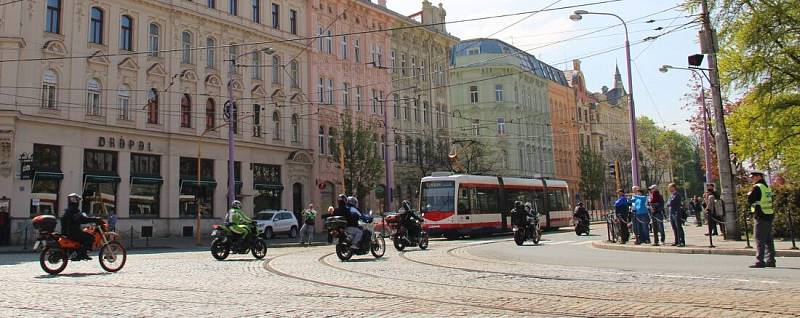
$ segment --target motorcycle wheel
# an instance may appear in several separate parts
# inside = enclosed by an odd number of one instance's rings
[[[68,263],[68,255],[62,249],[58,248],[45,247],[40,254],[40,265],[43,270],[49,274],[56,275],[62,272],[66,267]]]
[[[372,255],[376,258],[381,258],[385,253],[385,241],[383,237],[379,235],[373,235],[373,240],[371,244],[371,251]]]
[[[344,242],[341,242],[336,245],[336,252],[337,256],[340,260],[345,261],[349,260],[353,255],[353,251],[350,248],[349,244],[348,244]]]
[[[212,243],[210,250],[213,257],[218,260],[223,260],[227,258],[230,252],[230,248],[221,240],[223,239],[216,238]]]
[[[521,246],[524,244],[525,236],[524,238],[523,230],[518,230],[514,232],[514,240],[516,244],[516,245]]]
[[[398,251],[402,251],[405,249],[405,245],[402,238],[398,236],[397,236],[393,238],[393,244],[396,250]]]
[[[126,251],[122,245],[117,242],[113,241],[102,246],[99,253],[99,259],[100,265],[105,271],[110,272],[116,272],[122,269],[125,264],[127,259],[127,255]]]
[[[541,237],[541,232],[538,228],[538,227],[533,230],[533,232],[532,239],[534,244],[537,245],[539,244]]]
[[[422,250],[424,250],[428,248],[429,242],[428,234],[424,232],[423,231],[422,238],[420,239],[419,248]]]
[[[582,234],[581,227],[580,225],[579,225],[575,227],[575,232],[577,236],[580,236]]]
[[[267,244],[265,240],[261,238],[257,238],[254,243],[254,245],[251,250],[252,255],[257,259],[262,259],[266,256],[267,252]]]

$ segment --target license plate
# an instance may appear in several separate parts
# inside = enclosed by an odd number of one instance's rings
[[[41,241],[37,241],[34,245],[33,248],[34,250],[38,250],[38,249],[42,242]]]

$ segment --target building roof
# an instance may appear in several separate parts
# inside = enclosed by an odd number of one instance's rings
[[[454,46],[451,52],[451,63],[455,64],[455,58],[471,55],[475,55],[473,50],[478,49],[477,54],[504,54],[508,55],[506,59],[497,59],[487,62],[492,62],[514,60],[514,65],[531,72],[542,78],[567,86],[568,83],[563,71],[538,60],[532,55],[503,41],[496,39],[479,38],[479,39],[464,40]]]

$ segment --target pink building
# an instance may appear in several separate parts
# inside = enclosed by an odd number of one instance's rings
[[[307,9],[307,28],[310,34],[321,36],[309,43],[306,99],[314,113],[308,133],[318,138],[313,147],[316,156],[314,171],[317,189],[307,189],[313,201],[323,210],[334,203],[336,195],[344,192],[342,171],[339,167],[339,159],[332,156],[332,147],[338,147],[337,134],[340,129],[340,114],[350,113],[355,120],[371,123],[382,140],[394,140],[390,130],[389,136],[384,136],[384,103],[380,102],[392,91],[392,80],[390,71],[386,68],[390,46],[390,32],[385,30],[391,27],[394,18],[385,8],[385,0],[378,4],[360,0],[309,0]],[[368,202],[362,202],[362,208],[378,211],[383,207],[371,192]],[[392,116],[387,116],[390,125]],[[380,146],[383,150],[384,141]]]

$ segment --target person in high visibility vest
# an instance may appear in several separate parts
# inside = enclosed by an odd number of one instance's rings
[[[773,234],[772,235],[773,226],[774,212],[772,206],[772,191],[767,185],[764,179],[764,172],[755,170],[750,173],[753,186],[751,190],[748,194],[748,202],[750,206],[750,214],[753,214],[754,220],[754,230],[755,242],[757,250],[756,256],[757,262],[749,267],[754,268],[775,267],[775,252]]]

